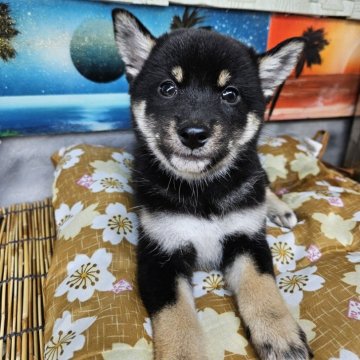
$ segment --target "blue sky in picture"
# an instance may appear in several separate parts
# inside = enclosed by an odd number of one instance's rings
[[[0,90],[0,95],[21,95],[102,93],[127,91],[127,83],[124,76],[114,82],[100,83],[89,80],[80,74],[74,65],[69,51],[74,32],[83,25],[84,29],[88,29],[90,34],[102,32],[98,38],[113,40],[111,16],[111,9],[117,6],[87,1],[26,0],[28,1],[6,0],[10,5],[13,17],[21,34],[12,41],[18,54],[15,59],[1,65],[2,80]],[[264,51],[266,47],[268,20],[268,15],[264,13],[220,10],[201,8],[199,12],[207,18],[203,25],[210,25],[216,30],[234,37],[254,47],[259,51]],[[183,7],[175,6],[165,7],[121,6],[133,12],[148,28],[157,37],[169,29],[172,17],[183,13]],[[100,62],[107,57],[114,55],[110,52],[104,52],[98,60]]]
[[[134,13],[154,35],[158,36],[168,31],[174,15],[182,15],[185,7],[179,6],[160,7],[156,6],[142,6],[75,0],[60,1],[56,0],[6,0],[10,7],[12,16],[16,22],[16,27],[21,33],[11,41],[17,52],[16,58],[6,62],[0,61],[0,124],[0,130],[11,129],[21,132],[22,126],[26,134],[26,124],[13,124],[20,115],[12,110],[22,108],[24,111],[30,102],[24,100],[26,96],[82,95],[78,108],[85,109],[84,94],[122,94],[121,107],[128,107],[128,98],[122,95],[128,91],[127,81],[123,73],[123,65],[115,49],[112,29],[111,10],[116,7],[122,7]],[[207,25],[218,31],[236,38],[252,46],[259,52],[265,51],[269,24],[269,13],[230,11],[217,9],[199,8],[200,14],[206,18],[202,25]],[[128,126],[128,109],[126,123],[105,126],[106,118],[112,118],[108,111],[103,118],[103,126],[85,128],[85,130],[102,130]],[[70,123],[74,114],[74,101],[64,105],[69,111],[63,112],[62,117]],[[60,128],[50,129],[45,128],[45,132],[59,132],[68,131],[64,122]],[[59,101],[67,98],[61,97],[56,100],[48,98],[50,103],[59,108]],[[9,102],[7,97],[19,96],[19,101]],[[35,125],[28,132],[38,132],[40,127]],[[46,117],[46,111],[42,109],[38,116]],[[104,105],[102,96],[100,103]],[[114,102],[118,101],[115,95]],[[93,120],[88,119],[88,124]],[[50,106],[46,106],[48,112]]]

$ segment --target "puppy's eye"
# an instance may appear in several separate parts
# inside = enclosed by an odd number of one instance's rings
[[[240,98],[239,91],[234,87],[228,87],[222,92],[221,96],[222,100],[230,104],[235,104],[239,102]]]
[[[177,88],[174,82],[168,80],[166,81],[162,82],[159,88],[159,92],[163,97],[170,98],[176,95],[177,91]]]

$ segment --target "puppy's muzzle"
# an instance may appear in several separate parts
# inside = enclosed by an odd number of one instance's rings
[[[183,145],[191,149],[192,150],[199,148],[205,145],[205,144],[208,140],[210,136],[210,133],[206,128],[202,127],[185,127],[179,130],[178,131],[178,135]]]

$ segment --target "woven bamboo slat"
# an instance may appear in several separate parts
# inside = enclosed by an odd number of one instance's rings
[[[43,287],[51,259],[56,232],[53,209],[50,199],[40,202],[15,205],[8,208],[0,208],[0,358],[7,360],[43,360],[44,298]]]

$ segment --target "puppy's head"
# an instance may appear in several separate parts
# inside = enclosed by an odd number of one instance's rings
[[[304,46],[302,38],[291,38],[264,54],[258,55],[251,49],[233,39],[208,30],[198,29],[180,30],[155,38],[131,13],[117,8],[113,13],[115,37],[119,51],[125,63],[127,77],[130,83],[131,100],[135,129],[161,164],[163,168],[178,176],[189,180],[206,178],[223,174],[230,168],[242,151],[251,147],[255,149],[257,136],[261,127],[266,101],[291,72]]]

